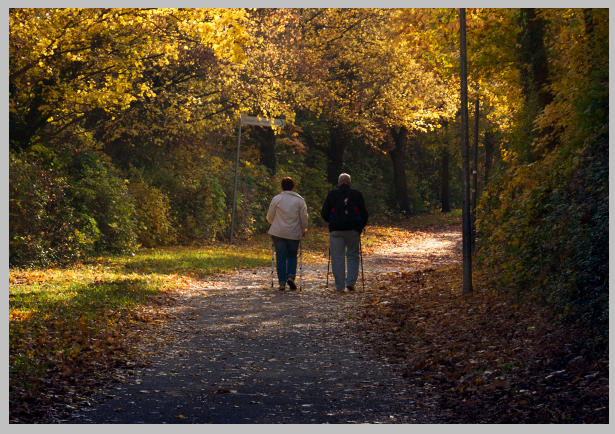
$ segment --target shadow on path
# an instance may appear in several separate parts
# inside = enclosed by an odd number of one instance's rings
[[[165,325],[175,337],[173,342],[160,349],[164,355],[155,357],[148,366],[124,372],[124,382],[116,383],[91,399],[93,404],[76,412],[69,423],[436,423],[442,421],[436,413],[433,399],[417,387],[410,387],[388,362],[373,355],[361,334],[356,334],[355,312],[364,297],[361,292],[339,294],[325,288],[327,259],[303,263],[303,291],[285,291],[271,290],[271,269],[245,270],[234,274],[218,275],[182,294],[177,305],[166,308],[177,318]],[[422,263],[417,251],[442,257],[443,264],[455,258],[459,235],[452,232],[445,235],[435,233],[421,246],[407,246],[406,251],[416,250],[402,258],[403,246],[398,245],[392,253],[385,248],[364,257],[368,292],[376,285],[378,273],[407,270],[412,260],[418,269]],[[450,237],[450,245],[444,249],[441,237]],[[427,246],[438,246],[438,252]]]

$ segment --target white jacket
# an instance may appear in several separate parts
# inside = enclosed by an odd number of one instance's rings
[[[271,202],[267,215],[267,220],[271,225],[268,233],[277,237],[294,240],[301,240],[303,232],[307,227],[308,222],[307,207],[303,198],[295,192],[286,190],[274,197]]]

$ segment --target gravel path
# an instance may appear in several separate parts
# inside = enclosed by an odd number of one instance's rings
[[[303,291],[280,291],[270,289],[271,270],[267,268],[214,276],[180,295],[175,305],[162,308],[175,318],[163,326],[161,333],[173,337],[168,344],[156,344],[163,354],[153,358],[147,366],[123,371],[120,381],[93,397],[89,405],[75,412],[69,423],[393,423],[441,423],[432,399],[425,390],[409,387],[392,365],[372,353],[354,316],[363,298],[360,285],[354,293],[335,293],[330,278],[329,289],[325,288],[327,258],[303,258]],[[420,233],[420,242],[397,243],[394,247],[386,245],[365,255],[364,263],[367,292],[377,284],[379,273],[449,265],[459,260],[461,239],[460,227],[456,225]]]

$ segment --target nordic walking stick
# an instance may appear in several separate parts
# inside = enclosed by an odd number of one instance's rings
[[[329,272],[330,258],[331,260],[330,252],[330,248],[329,246],[328,259],[328,263],[327,274],[327,278],[326,289],[328,289]]]
[[[274,244],[272,241],[271,254],[272,261],[271,264],[272,264],[271,269],[271,286],[272,290],[274,286],[274,281],[273,283],[274,277],[274,273],[273,275],[274,267]]]
[[[299,249],[299,257],[300,261],[299,272],[299,290],[302,291],[302,282],[303,284],[302,277],[302,244],[300,240]]]
[[[361,237],[360,240],[360,253],[361,269],[362,279],[362,283],[363,293],[365,290],[364,285],[364,281],[363,264],[362,250],[361,241]]]

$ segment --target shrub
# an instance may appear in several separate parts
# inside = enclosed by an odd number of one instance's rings
[[[271,176],[265,166],[246,161],[241,164],[239,173],[235,214],[234,236],[250,236],[256,233],[266,232],[269,227],[266,217],[271,199],[280,192],[279,182],[277,176]],[[232,204],[235,170],[228,170],[224,189],[229,192],[226,197],[226,214],[224,235],[229,236],[232,213]]]
[[[222,187],[220,179],[224,178],[227,168],[219,157],[211,156],[205,156],[200,150],[183,148],[175,151],[165,166],[156,168],[156,173],[150,173],[150,179],[148,183],[163,192],[169,198],[169,217],[174,233],[175,240],[180,243],[187,244],[194,242],[210,242],[223,230],[225,221],[225,192]]]
[[[595,329],[595,344],[608,343],[608,129],[587,140],[580,149],[560,149],[550,154],[542,161],[516,166],[492,183],[483,196],[478,211],[478,235],[479,259],[483,265],[492,268],[504,283],[515,286],[519,291],[535,295],[555,307],[562,317],[584,322]]]
[[[135,205],[126,185],[128,181],[122,179],[112,165],[102,156],[87,150],[73,150],[66,163],[71,183],[67,192],[76,211],[83,218],[92,217],[96,222],[102,236],[96,240],[96,250],[117,253],[132,251],[137,247],[137,241],[135,211]]]
[[[327,223],[321,217],[320,212],[324,201],[331,187],[326,179],[326,166],[324,165],[319,168],[312,168],[304,166],[299,174],[293,175],[296,182],[295,190],[305,199],[308,211],[308,223],[310,227],[316,227],[323,226]],[[280,181],[283,176],[281,173],[278,177]]]
[[[68,193],[70,189],[70,181],[58,160],[56,155],[39,146],[35,146],[27,153],[9,153],[9,263],[13,266],[44,266],[92,254],[101,235],[97,223],[91,216],[82,214],[76,210]]]
[[[135,201],[135,217],[137,221],[136,230],[139,242],[145,247],[151,248],[160,245],[166,245],[172,243],[175,238],[175,231],[171,224],[170,210],[171,211],[170,201],[167,195],[158,189],[149,185],[137,171],[132,171],[130,179],[129,190]]]

